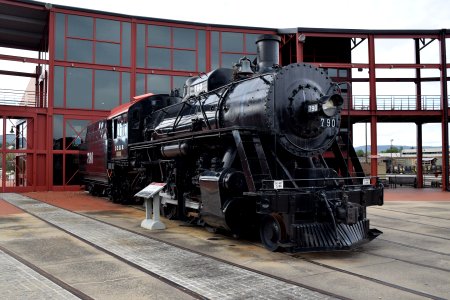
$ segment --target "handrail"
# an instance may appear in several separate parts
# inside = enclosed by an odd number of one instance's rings
[[[37,93],[34,91],[19,90],[7,89],[0,89],[0,105],[12,106],[31,107],[47,107],[47,96],[42,93]]]
[[[417,97],[414,95],[376,95],[376,110],[415,110],[417,109],[416,105]],[[441,102],[440,95],[421,95],[421,110],[441,110]],[[352,108],[354,110],[370,110],[370,100],[369,95],[354,95],[352,101],[353,99]]]

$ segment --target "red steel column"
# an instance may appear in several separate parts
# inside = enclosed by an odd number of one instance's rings
[[[130,85],[130,89],[131,97],[129,95],[129,99],[127,99],[127,102],[130,102],[133,96],[136,96],[136,61],[137,61],[136,57],[137,33],[137,26],[136,19],[132,18],[130,23],[131,29],[131,50],[130,48],[131,54],[131,59],[130,63],[131,63]]]
[[[378,160],[377,159],[377,119],[376,112],[377,108],[376,97],[376,85],[375,62],[375,44],[373,35],[369,35],[368,39],[368,43],[369,73],[369,103],[371,118],[370,128],[371,142],[371,176],[377,176],[378,172],[377,165]]]
[[[417,188],[423,188],[423,159],[422,136],[422,126],[421,122],[416,124],[417,130]]]
[[[442,116],[441,120],[442,130],[442,190],[447,191],[449,187],[449,146],[448,137],[449,139],[448,130],[448,100],[447,77],[446,48],[446,31],[444,28],[441,32],[440,37],[441,64],[441,100]]]
[[[46,182],[47,190],[53,190],[53,155],[52,157],[53,149],[53,118],[54,96],[54,88],[55,50],[55,12],[50,8],[49,19],[49,62],[48,99],[48,105],[46,127]],[[36,140],[37,136],[34,137]]]
[[[6,155],[4,151],[2,151],[6,149],[6,116],[4,115],[0,115],[2,122],[2,130],[1,135],[2,133],[2,145],[0,151],[1,164],[1,168],[0,172],[2,172],[2,174],[0,174],[1,182],[1,187],[2,187],[0,191],[3,192],[5,191],[6,179]]]
[[[303,46],[304,46],[303,42],[299,41],[300,34],[297,31],[296,36],[296,61],[297,63],[302,62],[304,61],[303,52]]]
[[[417,188],[423,188],[423,165],[422,160],[423,162],[422,136],[422,123],[416,123],[417,131],[417,135],[416,139],[417,145]],[[421,98],[422,94],[421,89],[421,72],[420,68],[416,68],[416,110],[419,111],[421,110]],[[417,37],[415,40],[415,60],[416,64],[420,64],[420,42]]]

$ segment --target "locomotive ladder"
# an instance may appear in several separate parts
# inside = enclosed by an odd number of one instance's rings
[[[346,183],[351,185],[351,181],[350,167],[354,170],[356,177],[364,177],[365,175],[361,164],[352,145],[350,138],[347,131],[341,129],[339,134],[333,143],[332,148],[338,167],[341,172],[341,175],[347,178],[346,181],[350,181]],[[346,158],[344,155],[343,150],[346,152]]]
[[[272,179],[269,166],[259,137],[257,134],[249,133],[243,134],[238,130],[233,130],[233,135],[242,166],[249,192],[255,192],[257,188],[261,187],[262,184],[262,180],[268,180]]]

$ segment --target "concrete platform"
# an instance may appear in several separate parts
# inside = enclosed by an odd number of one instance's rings
[[[428,191],[421,193],[411,189],[386,190],[386,204],[381,207],[373,207],[368,211],[373,226],[385,232],[382,236],[354,251],[344,252],[299,254],[269,253],[256,241],[244,241],[208,232],[202,228],[190,227],[180,222],[164,220],[169,229],[164,231],[150,232],[139,226],[146,212],[135,208],[113,204],[104,199],[91,197],[83,193],[67,192],[31,193],[26,195],[126,229],[158,241],[165,241],[239,266],[288,280],[308,288],[323,290],[326,294],[344,298],[357,299],[450,299],[450,193]],[[85,243],[74,237],[47,224],[0,199],[0,245],[20,255],[65,282],[70,284],[92,298],[98,299],[111,297],[116,299],[133,298],[183,299],[199,295],[185,293],[181,290]],[[229,278],[220,273],[210,283],[199,288],[206,291],[203,297],[215,298],[207,292],[215,285],[228,285],[235,292],[228,295],[231,299],[242,299],[234,283],[229,283]],[[206,274],[213,274],[217,268],[207,264],[201,257],[190,260],[194,270],[199,268]],[[194,279],[194,286],[201,279],[190,270],[186,276]],[[287,291],[288,296],[278,298],[297,299],[302,297]],[[137,243],[141,247],[155,242],[150,239]],[[319,292],[313,291],[312,296],[326,297]],[[33,206],[39,211],[42,207],[26,202],[24,204]],[[129,252],[128,256],[132,259],[136,254]],[[271,298],[268,291],[263,298]],[[4,207],[8,214],[1,214]]]

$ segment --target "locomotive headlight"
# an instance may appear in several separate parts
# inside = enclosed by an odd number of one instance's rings
[[[334,103],[331,99],[327,99],[322,105],[322,109],[325,115],[326,115],[329,117],[335,116],[337,109]]]
[[[322,97],[322,109],[325,115],[329,117],[330,117],[334,116],[337,112],[339,106],[342,106],[343,102],[343,98],[339,95],[335,94],[331,96],[326,96]]]

